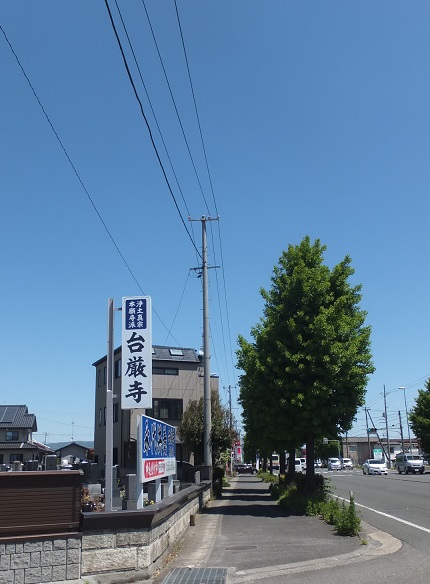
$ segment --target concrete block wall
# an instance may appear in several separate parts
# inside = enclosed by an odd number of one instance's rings
[[[98,582],[103,582],[103,574],[108,575],[116,574],[115,582],[130,582],[130,577],[142,579],[150,578],[174,544],[190,525],[190,516],[198,513],[200,509],[198,498],[195,498],[182,507],[173,515],[160,525],[152,529],[108,531],[88,534],[84,534],[82,542],[82,553],[81,578],[92,577]],[[209,489],[204,495],[204,505],[208,502],[210,495]]]
[[[0,543],[0,584],[37,584],[76,579],[80,579],[81,561],[81,536],[53,536],[52,538],[17,540],[4,543]]]
[[[190,516],[198,513],[208,502],[210,498],[209,488],[180,507],[167,519],[153,528],[106,530],[98,532],[90,531],[78,534],[55,536],[33,536],[26,539],[22,537],[0,541],[0,584],[39,584],[89,578],[89,581],[104,584],[111,583],[118,584],[151,577],[177,541],[190,525]]]

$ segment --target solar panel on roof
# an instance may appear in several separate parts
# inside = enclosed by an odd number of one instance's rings
[[[19,408],[16,406],[2,406],[3,412],[3,414],[0,409],[0,423],[13,423],[14,421]]]
[[[173,356],[183,356],[183,351],[180,349],[170,349],[170,354]]]

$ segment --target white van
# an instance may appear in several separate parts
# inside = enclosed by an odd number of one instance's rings
[[[303,471],[303,467],[302,462],[300,458],[296,458],[295,461],[295,472],[301,472]]]
[[[399,474],[403,472],[407,475],[411,471],[414,475],[417,471],[421,474],[423,474],[425,469],[423,457],[407,453],[400,453],[396,455],[396,467]]]

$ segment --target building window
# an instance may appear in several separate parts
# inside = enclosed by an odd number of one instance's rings
[[[100,387],[101,385],[101,370],[98,370],[97,377],[97,387]]]
[[[166,375],[179,375],[179,371],[178,368],[169,368],[154,367],[152,368],[152,372],[153,374]]]
[[[11,454],[10,457],[10,463],[17,461],[23,462],[23,454]]]
[[[162,420],[165,419],[181,419],[183,411],[183,400],[179,399],[153,399],[153,414],[154,418]]]
[[[113,449],[113,466],[118,465],[118,449],[119,448],[115,447]]]
[[[3,464],[4,455],[1,453],[0,454],[0,464]]]
[[[99,410],[99,426],[101,426],[103,422],[102,409],[101,407]]]
[[[103,372],[103,384],[106,384],[106,373],[107,369],[105,365]]]
[[[106,407],[104,407],[103,423],[105,426],[106,424]]]
[[[113,423],[119,422],[118,421],[119,404],[114,402],[113,406]]]
[[[115,378],[117,378],[121,377],[121,359],[117,359],[115,362],[114,373]]]
[[[6,431],[5,438],[6,441],[18,441],[19,439],[19,432],[17,431]]]

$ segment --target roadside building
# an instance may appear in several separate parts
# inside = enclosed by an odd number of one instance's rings
[[[85,446],[72,441],[71,443],[65,444],[59,448],[56,448],[55,452],[60,461],[67,460],[69,464],[79,461],[87,460],[88,456],[89,448]]]
[[[354,437],[342,438],[342,455],[351,458],[355,465],[361,465],[366,459],[378,457],[380,452],[382,457],[384,451],[387,451],[387,442],[385,437],[378,438],[375,434],[368,437]],[[397,454],[403,451],[403,445],[406,452],[409,448],[409,440],[403,440],[397,436],[389,439],[390,456],[391,464],[394,465]],[[411,440],[412,453],[415,454],[421,453],[421,445],[419,440],[414,437]]]
[[[40,464],[46,454],[54,454],[54,451],[47,446],[33,439],[33,433],[37,431],[37,422],[35,414],[29,414],[27,406],[23,405],[0,405],[0,465],[13,468],[14,463],[26,465],[31,461],[36,461]]]
[[[118,476],[123,477],[136,472],[137,418],[142,413],[176,427],[180,424],[184,412],[191,400],[198,400],[204,396],[204,375],[202,354],[191,348],[187,348],[153,345],[152,350],[152,409],[141,409],[121,410],[121,346],[114,351],[113,425],[113,464],[118,466]],[[97,463],[99,476],[103,476],[106,450],[106,403],[107,357],[105,356],[93,363],[96,376],[95,395],[94,463]],[[189,461],[191,455],[180,442],[177,435],[176,459]],[[211,375],[210,388],[219,391],[219,380],[217,375]]]

